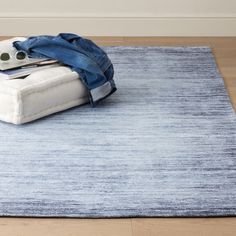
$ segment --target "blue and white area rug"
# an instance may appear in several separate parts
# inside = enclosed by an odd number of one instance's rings
[[[236,117],[220,74],[217,69],[213,55],[208,47],[107,47],[106,50],[114,63],[118,92],[95,108],[85,105],[21,126],[0,123],[0,216],[77,217],[103,217],[202,216],[223,216],[236,215]]]

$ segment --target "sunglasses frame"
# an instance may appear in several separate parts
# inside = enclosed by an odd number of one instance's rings
[[[14,55],[13,57],[12,54],[8,52],[4,52],[0,53],[0,62],[4,62],[6,63],[10,61],[11,61],[12,58],[14,58],[14,60],[20,61],[24,61],[28,59],[28,56],[26,52],[24,51],[17,51]],[[24,55],[24,58],[20,59],[19,56],[19,54]],[[7,58],[5,61],[3,58],[5,55]]]

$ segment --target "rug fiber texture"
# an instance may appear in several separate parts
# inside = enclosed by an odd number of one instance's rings
[[[117,92],[94,108],[86,105],[68,110],[22,126],[0,123],[0,216],[81,217],[126,217],[179,216],[228,216],[236,215],[236,118],[221,76],[216,66],[213,54],[208,47],[116,47],[104,47],[114,64]]]

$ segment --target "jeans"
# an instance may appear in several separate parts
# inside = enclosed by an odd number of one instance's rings
[[[91,105],[94,106],[101,100],[107,97],[116,91],[116,87],[115,83],[113,79],[114,71],[113,66],[110,60],[105,52],[94,43],[90,40],[86,39],[74,34],[62,33],[56,36],[50,36],[46,35],[30,37],[24,41],[15,41],[13,44],[16,49],[25,51],[30,57],[44,57],[48,58],[55,59],[70,67],[79,74],[82,81],[89,91]]]

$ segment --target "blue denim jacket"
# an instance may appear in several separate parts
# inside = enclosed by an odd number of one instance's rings
[[[105,98],[117,90],[113,79],[114,71],[113,66],[110,60],[105,52],[94,43],[90,40],[86,39],[74,34],[62,33],[57,36],[50,36],[46,35],[30,37],[24,41],[16,41],[12,44],[19,50],[24,50],[31,57],[45,57],[55,59],[70,67],[80,75],[80,77],[87,88],[88,88],[90,96],[90,101],[93,106],[99,101]]]

